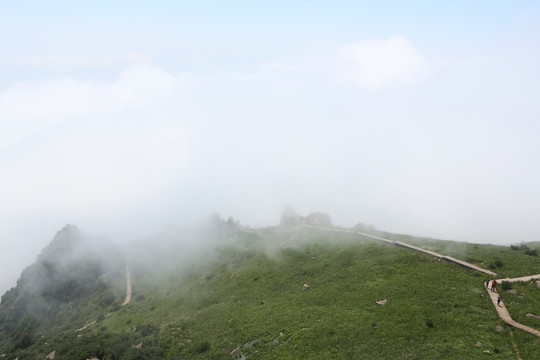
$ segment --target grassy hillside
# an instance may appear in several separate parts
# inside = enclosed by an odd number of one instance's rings
[[[515,345],[523,359],[540,358],[540,338],[510,328],[499,319],[482,285],[486,275],[420,253],[352,235],[300,229],[293,233],[268,230],[255,233],[239,232],[219,238],[216,250],[190,257],[179,245],[160,260],[148,254],[154,264],[132,261],[133,299],[126,307],[96,309],[74,322],[53,328],[31,347],[11,353],[8,358],[43,358],[52,351],[56,351],[56,359],[167,359],[225,359],[229,358],[264,359],[511,359],[516,358]],[[495,271],[517,276],[532,274],[540,270],[540,260],[506,247],[432,241],[418,244],[453,256],[472,259],[479,265],[497,264]],[[518,322],[527,316],[522,313],[538,309],[538,289],[531,284],[513,285],[519,298],[510,310]],[[419,243],[419,239],[399,237],[403,241]],[[538,327],[538,321],[528,317],[529,325]],[[387,300],[384,305],[376,304],[381,300]],[[85,324],[90,326],[77,332]]]

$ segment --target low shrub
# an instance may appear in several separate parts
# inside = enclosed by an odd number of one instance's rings
[[[529,249],[525,251],[525,254],[531,256],[538,256],[538,253],[536,249]]]
[[[209,341],[205,341],[198,345],[196,349],[197,353],[201,354],[207,352],[211,347],[211,343],[210,345]]]
[[[503,281],[502,284],[502,289],[506,291],[514,289],[513,288],[513,283],[508,281]]]

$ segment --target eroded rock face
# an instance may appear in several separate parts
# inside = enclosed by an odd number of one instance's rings
[[[313,212],[308,215],[305,220],[305,224],[316,226],[331,227],[332,225],[330,217],[327,213],[317,212]]]

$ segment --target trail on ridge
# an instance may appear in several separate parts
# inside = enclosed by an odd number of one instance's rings
[[[429,254],[438,258],[446,260],[490,275],[496,276],[497,274],[489,270],[477,266],[459,259],[444,255],[425,249],[409,244],[398,241],[394,241],[373,235],[352,230],[329,228],[315,226],[303,224],[304,227],[326,231],[349,233],[363,236],[377,240],[394,245]],[[499,295],[497,291],[491,291],[485,286],[498,314],[501,319],[509,325],[527,332],[536,336],[540,337],[540,331],[517,322],[512,319],[506,307],[502,301],[500,302],[500,306],[497,305],[498,295]],[[508,279],[496,279],[497,283],[501,284],[504,281],[514,282],[519,281],[525,282],[534,279],[540,279],[540,274]]]
[[[131,284],[131,274],[130,269],[128,265],[126,265],[126,296],[125,300],[122,305],[123,306],[127,305],[131,300],[132,291]]]

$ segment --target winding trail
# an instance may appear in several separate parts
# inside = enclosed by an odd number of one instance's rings
[[[126,265],[126,297],[124,303],[121,305],[123,306],[127,305],[131,300],[132,291],[131,284],[131,274],[130,269],[128,265]]]
[[[512,326],[537,336],[540,337],[540,331],[536,329],[530,327],[517,322],[512,319],[504,303],[502,300],[498,306],[497,301],[499,294],[497,291],[491,291],[485,286],[486,289],[500,318],[508,324]],[[519,281],[524,282],[534,279],[540,279],[540,274],[534,275],[515,278],[509,279],[510,278],[500,279],[496,280],[499,285],[502,281],[515,282]]]
[[[428,254],[444,260],[458,264],[468,268],[488,274],[493,276],[497,276],[497,274],[489,270],[479,267],[475,265],[453,257],[444,255],[406,243],[391,240],[381,237],[365,233],[352,230],[341,229],[321,227],[303,224],[304,227],[309,228],[326,231],[347,233],[359,235],[381,241],[390,244],[403,247]],[[504,303],[501,300],[500,307],[497,303],[499,294],[495,291],[490,290],[484,285],[497,312],[500,318],[509,325],[527,332],[536,336],[540,337],[540,331],[517,322],[512,319]],[[534,279],[540,279],[540,274],[534,275],[513,278],[497,279],[497,283],[500,284],[504,281],[515,282],[519,281],[524,282]]]

